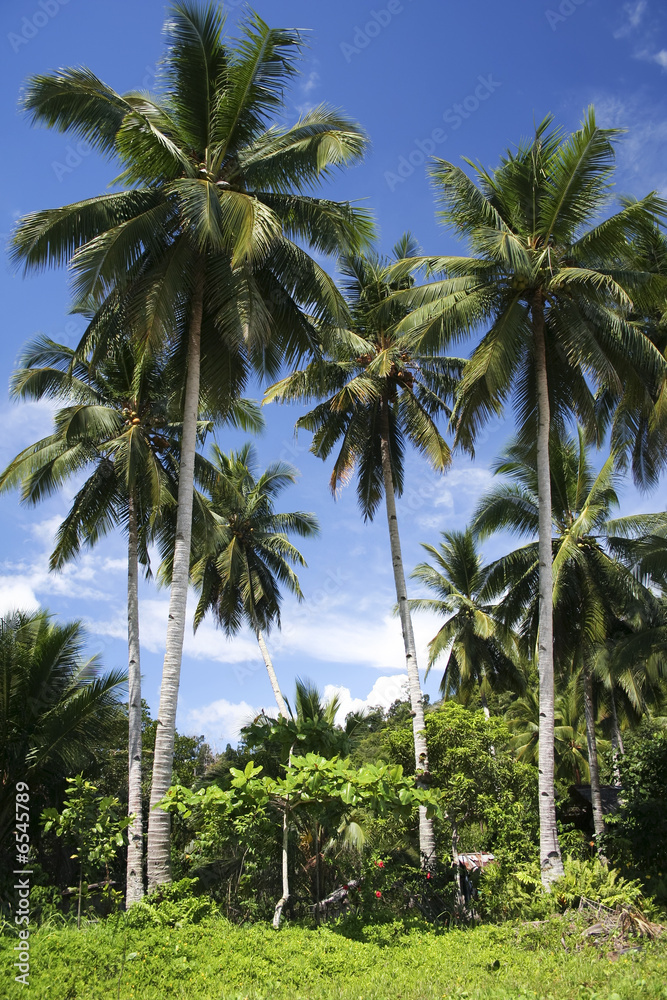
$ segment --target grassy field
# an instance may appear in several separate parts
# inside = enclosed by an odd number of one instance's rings
[[[14,982],[15,939],[1,938],[2,996],[62,1000],[166,1000],[171,997],[192,1000],[378,1000],[437,1000],[464,997],[479,1000],[521,1000],[526,997],[559,1000],[667,1000],[667,940],[619,955],[597,947],[581,937],[581,927],[566,916],[539,926],[509,925],[440,932],[389,925],[362,928],[353,922],[333,928],[286,927],[278,933],[265,926],[236,927],[217,917],[180,929],[131,930],[113,919],[81,930],[44,928],[31,935],[30,989]]]

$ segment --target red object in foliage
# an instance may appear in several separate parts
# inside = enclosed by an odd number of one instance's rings
[[[379,861],[378,860],[377,865],[379,868],[383,868],[384,867],[384,863],[383,861]]]
[[[429,873],[431,872],[427,873],[427,879],[430,879],[431,877],[431,873]]]
[[[375,894],[377,898],[381,897],[382,893],[380,892],[382,891],[376,890]]]
[[[346,891],[350,890],[348,885],[344,885],[343,888]]]

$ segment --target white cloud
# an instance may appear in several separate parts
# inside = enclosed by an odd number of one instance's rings
[[[235,703],[223,698],[197,708],[191,709],[186,716],[185,730],[191,733],[202,734],[215,748],[220,749],[228,742],[236,742],[240,737],[240,730],[257,716],[260,712],[265,711],[270,714],[275,712],[275,706],[261,708],[244,701]],[[407,698],[407,673],[393,676],[382,676],[377,678],[366,698],[353,697],[349,688],[341,685],[326,685],[322,695],[325,702],[337,694],[340,700],[340,707],[335,720],[341,725],[348,713],[376,707],[388,708],[395,700]]]
[[[339,696],[340,706],[336,718],[337,723],[342,724],[349,712],[359,712],[376,707],[387,709],[398,699],[405,699],[407,695],[408,674],[401,674],[390,676],[382,676],[377,679],[368,695],[364,698],[352,697],[350,689],[344,686],[328,684],[324,687],[323,698],[326,702],[335,696]]]
[[[3,429],[2,439],[0,443],[0,462],[3,468],[24,448],[51,433],[54,414],[58,406],[54,401],[42,400],[0,406],[0,419]]]
[[[190,711],[187,716],[186,728],[190,732],[202,733],[210,743],[217,747],[228,742],[235,742],[239,740],[241,728],[251,722],[263,709],[253,707],[245,701],[238,703],[232,703],[225,699],[219,699],[209,704]]]
[[[14,576],[0,576],[0,615],[5,615],[16,610],[27,611],[35,611],[39,606],[39,602],[29,581],[22,577]]]

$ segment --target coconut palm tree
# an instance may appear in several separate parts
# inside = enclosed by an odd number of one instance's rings
[[[254,451],[249,443],[238,451],[226,455],[214,446],[212,462],[214,478],[211,485],[207,514],[215,520],[215,526],[207,530],[204,537],[193,536],[192,557],[192,580],[200,595],[194,618],[195,629],[209,610],[228,636],[236,634],[244,624],[248,625],[256,637],[266,668],[279,712],[287,719],[288,710],[276,676],[265,638],[273,624],[280,626],[281,584],[300,601],[303,596],[293,565],[306,566],[302,555],[288,539],[291,532],[307,539],[319,531],[315,515],[303,512],[277,513],[274,508],[275,500],[286,487],[295,483],[298,473],[294,468],[282,462],[274,463],[258,476]]]
[[[128,619],[129,737],[128,811],[133,817],[128,846],[127,904],[143,896],[143,842],[141,740],[141,681],[138,582],[140,562],[149,574],[148,544],[166,510],[176,502],[181,425],[176,407],[173,366],[142,351],[138,345],[127,339],[115,343],[113,351],[99,366],[67,347],[41,338],[28,345],[12,378],[11,393],[16,399],[55,399],[64,404],[54,416],[54,432],[24,449],[0,476],[0,491],[20,485],[23,502],[35,504],[60,489],[66,481],[85,473],[86,477],[57,533],[49,568],[56,571],[78,556],[82,546],[92,547],[109,532],[119,528],[127,535],[128,553],[127,615]],[[229,420],[247,429],[261,427],[261,414],[245,400],[230,409]],[[211,425],[201,421],[199,428],[200,439]]]
[[[495,171],[470,163],[476,180],[456,165],[438,158],[430,170],[442,204],[441,219],[468,243],[470,255],[422,258],[404,263],[396,272],[399,276],[425,264],[437,280],[398,296],[411,309],[398,331],[425,351],[448,348],[453,339],[484,333],[466,365],[454,416],[458,443],[473,451],[476,434],[489,417],[502,413],[508,400],[513,399],[520,431],[526,440],[536,441],[540,504],[539,647],[540,723],[540,852],[543,884],[547,885],[564,873],[556,828],[553,749],[554,698],[549,435],[573,412],[590,435],[597,435],[595,387],[622,386],[631,363],[649,379],[666,370],[664,358],[629,316],[634,297],[646,298],[664,288],[664,278],[648,273],[631,260],[628,240],[666,208],[655,194],[622,206],[617,213],[600,222],[610,194],[617,130],[598,128],[592,107],[578,131],[566,136],[548,116],[537,128],[534,138],[505,153]]]
[[[185,376],[175,550],[149,819],[149,887],[170,879],[169,813],[155,808],[170,784],[189,575],[194,465],[201,385],[205,387],[210,403],[226,408],[230,391],[238,394],[248,375],[247,364],[276,373],[283,358],[293,362],[317,343],[313,320],[336,327],[344,316],[343,302],[335,284],[303,246],[327,254],[362,245],[372,232],[369,216],[363,210],[312,195],[321,180],[362,156],[367,141],[358,126],[340,113],[320,104],[291,127],[270,123],[285,112],[284,91],[295,74],[303,40],[297,31],[269,28],[256,14],[248,14],[235,41],[225,37],[222,8],[183,0],[171,6],[166,24],[167,48],[158,73],[158,95],[117,93],[86,68],[71,68],[29,79],[22,103],[33,122],[75,134],[123,166],[118,182],[126,188],[57,209],[32,213],[19,223],[13,242],[14,258],[30,270],[69,262],[77,298],[103,303],[84,338],[102,356],[110,326],[131,331],[151,346],[166,344],[179,355]]]
[[[644,373],[634,373],[631,368],[622,387],[613,382],[604,386],[598,395],[597,406],[602,425],[611,428],[611,446],[625,466],[629,466],[635,483],[642,489],[656,488],[667,459],[667,380],[663,371],[658,370],[651,379]],[[667,238],[656,222],[648,223],[633,235],[631,250],[634,266],[658,276],[667,277]],[[661,354],[667,358],[667,295],[663,290],[660,295],[637,296],[631,317]]]
[[[621,476],[612,453],[597,474],[589,461],[583,429],[579,429],[578,440],[552,434],[550,449],[553,552],[554,657],[562,675],[571,672],[580,677],[586,723],[594,823],[597,837],[604,832],[600,793],[595,724],[596,719],[593,666],[599,651],[616,629],[619,618],[632,614],[637,606],[654,604],[654,596],[614,554],[614,546],[667,523],[667,514],[642,515],[613,519],[612,515],[619,505],[618,488]],[[500,529],[535,538],[539,531],[540,504],[536,448],[518,440],[507,448],[494,467],[507,481],[491,489],[479,502],[473,524],[482,537]],[[530,651],[535,648],[539,624],[539,542],[532,541],[489,567],[487,582],[488,590],[502,596],[498,612],[508,625],[518,625]]]
[[[557,779],[569,783],[581,784],[590,779],[586,725],[582,710],[582,700],[576,676],[559,685],[555,701],[555,774]],[[530,689],[512,703],[505,714],[506,721],[513,734],[511,744],[517,759],[537,766],[539,755],[539,696],[536,688]]]
[[[388,524],[395,586],[403,636],[412,713],[417,776],[428,780],[428,759],[421,688],[398,527],[396,499],[403,491],[405,450],[410,443],[440,472],[450,464],[450,449],[437,428],[437,419],[450,417],[447,401],[452,398],[460,362],[411,352],[392,332],[396,324],[405,314],[404,307],[386,302],[394,293],[411,284],[410,278],[392,282],[390,276],[394,261],[416,254],[417,246],[408,233],[395,245],[392,259],[373,254],[342,257],[340,267],[352,319],[351,329],[329,346],[326,355],[267,389],[264,402],[275,400],[283,402],[322,400],[317,407],[297,421],[297,426],[314,432],[311,451],[324,460],[339,446],[330,482],[333,495],[357,471],[357,494],[364,520],[372,520],[384,496]],[[433,824],[420,809],[420,849],[424,865],[435,863]]]
[[[65,777],[91,767],[97,762],[101,750],[116,736],[121,693],[128,677],[118,670],[103,673],[97,657],[84,658],[85,635],[81,622],[55,624],[46,610],[28,613],[18,611],[0,618],[0,844],[6,845],[15,822],[16,782],[25,782],[29,785],[33,815],[39,815],[38,803],[54,804],[53,796],[63,789]]]
[[[126,901],[128,906],[143,896],[143,842],[141,732],[141,685],[138,588],[139,562],[148,569],[147,542],[154,519],[167,502],[175,502],[177,430],[168,420],[169,392],[163,367],[140,353],[129,341],[121,342],[100,369],[68,348],[42,338],[27,347],[12,380],[12,394],[17,398],[54,398],[67,403],[54,417],[54,432],[20,452],[0,476],[0,490],[20,485],[23,502],[36,503],[58,490],[70,478],[89,472],[58,531],[49,567],[57,571],[79,554],[82,544],[91,547],[117,526],[127,533],[128,551],[127,618],[128,622],[129,736],[128,813],[133,816],[128,845]]]
[[[470,694],[474,688],[478,688],[484,714],[489,717],[487,695],[497,687],[523,693],[525,682],[520,664],[520,654],[514,634],[497,616],[495,607],[484,600],[485,572],[472,530],[468,528],[464,531],[443,532],[439,548],[426,544],[422,546],[431,556],[435,565],[426,562],[418,564],[411,576],[439,596],[435,599],[412,599],[409,603],[411,610],[427,610],[447,619],[429,645],[428,671],[442,656],[446,658],[440,688],[443,699],[455,693]]]

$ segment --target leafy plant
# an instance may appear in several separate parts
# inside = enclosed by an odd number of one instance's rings
[[[84,892],[84,882],[104,869],[108,888],[110,867],[118,851],[126,842],[124,831],[131,825],[132,817],[122,816],[122,806],[119,800],[112,796],[99,796],[97,787],[82,776],[67,779],[70,788],[61,812],[52,807],[43,811],[41,819],[44,831],[54,830],[57,836],[62,837],[76,847],[71,857],[79,861],[79,873],[77,927],[80,928],[82,899]]]

